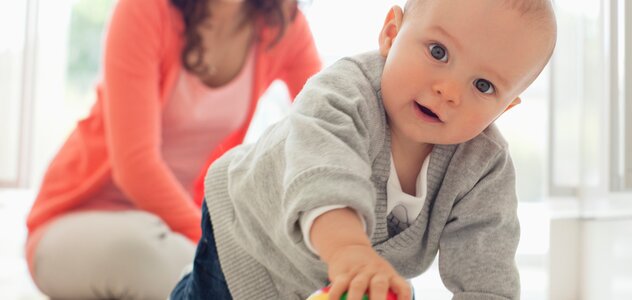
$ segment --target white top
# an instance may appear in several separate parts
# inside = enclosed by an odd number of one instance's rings
[[[415,196],[410,195],[402,191],[401,187],[393,161],[392,154],[391,156],[390,173],[387,182],[387,215],[391,213],[400,221],[409,225],[414,221],[421,211],[425,202],[427,187],[427,173],[429,161],[429,154],[425,159],[417,179]],[[346,207],[341,205],[328,205],[312,210],[304,214],[300,218],[300,223],[304,240],[308,249],[317,254],[311,243],[310,234],[311,226],[316,218],[328,211]],[[366,222],[359,213],[358,216],[361,220],[366,229]]]

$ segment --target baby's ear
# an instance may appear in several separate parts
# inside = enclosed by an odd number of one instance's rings
[[[393,6],[389,11],[386,18],[382,29],[379,36],[379,46],[380,54],[384,57],[386,57],[391,48],[395,38],[397,35],[401,27],[403,16],[403,12],[400,6]]]
[[[508,106],[504,111],[505,112],[517,105],[521,103],[521,99],[520,97],[516,97]]]

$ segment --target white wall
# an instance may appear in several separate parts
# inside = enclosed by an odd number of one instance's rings
[[[550,272],[551,278],[550,285],[550,299],[561,300],[601,300],[605,299],[618,300],[627,300],[632,299],[632,237],[632,220],[628,217],[618,217],[600,218],[586,218],[556,219],[551,222],[551,241]]]

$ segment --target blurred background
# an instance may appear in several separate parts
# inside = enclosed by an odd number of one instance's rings
[[[523,96],[523,103],[500,118],[497,123],[508,140],[516,167],[520,204],[519,209],[522,231],[517,260],[521,273],[522,299],[607,299],[632,300],[632,2],[623,0],[555,0],[559,31],[556,53],[542,75]],[[77,121],[84,117],[95,100],[94,87],[100,75],[100,65],[104,29],[116,0],[0,0],[0,299],[45,299],[31,283],[23,256],[23,247],[26,232],[25,219],[46,166]],[[379,30],[390,5],[403,4],[404,0],[315,0],[303,10],[308,18],[319,50],[327,66],[342,56],[375,49]],[[266,126],[282,117],[288,110],[287,93],[283,84],[278,83],[268,90],[253,122],[246,141],[254,141]],[[418,299],[450,299],[451,294],[444,288],[435,264],[428,272],[413,280]]]

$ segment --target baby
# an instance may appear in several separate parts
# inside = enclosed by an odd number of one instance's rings
[[[340,60],[308,81],[287,118],[269,128],[256,144],[236,147],[213,164],[206,177],[206,199],[203,209],[203,237],[198,246],[193,271],[184,277],[171,296],[220,299],[303,299],[322,286],[331,283],[330,298],[337,299],[346,291],[348,300],[359,300],[365,292],[374,300],[385,299],[389,288],[401,299],[410,299],[412,292],[406,280],[424,273],[439,252],[439,268],[444,283],[457,299],[519,299],[519,276],[514,259],[519,237],[514,171],[506,143],[493,123],[504,112],[520,103],[519,95],[535,80],[550,58],[556,41],[556,23],[549,0],[409,0],[404,9],[394,6],[389,12],[379,37],[379,50]]]

